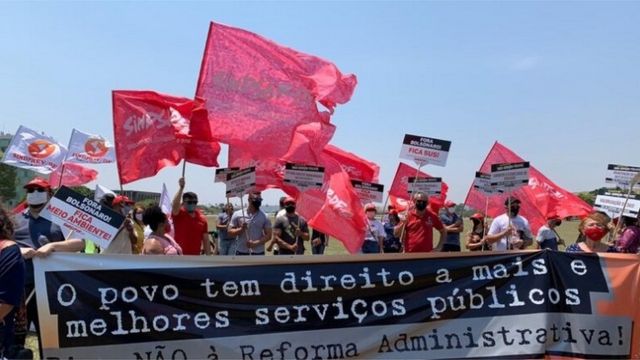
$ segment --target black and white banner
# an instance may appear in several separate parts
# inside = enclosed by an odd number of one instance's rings
[[[612,218],[618,217],[622,211],[624,206],[624,212],[623,216],[638,217],[640,210],[640,196],[631,194],[625,207],[626,194],[606,194],[604,195],[597,195],[594,204],[594,209],[605,212]]]
[[[228,168],[219,168],[215,170],[215,173],[214,182],[219,183],[226,183],[228,174],[229,175],[236,171],[240,170],[240,168],[238,167],[230,167]]]
[[[625,359],[637,354],[640,338],[634,324],[639,316],[636,310],[640,277],[637,257],[631,255],[581,254],[540,251],[476,254],[397,254],[360,256],[218,258],[187,256],[127,256],[54,253],[50,258],[34,260],[42,346],[45,359],[115,358],[120,359],[317,359],[374,358],[395,359],[422,358],[455,359],[467,358],[508,359],[553,356]]]
[[[450,148],[452,142],[438,139],[407,134],[405,134],[401,151],[400,158],[412,160],[417,164],[423,166],[427,164],[432,165],[445,166]]]
[[[442,183],[442,178],[440,177],[423,178],[409,177],[408,180],[408,193],[411,194],[418,192],[421,192],[429,196],[437,195],[441,195]]]
[[[284,171],[284,183],[286,183],[295,186],[302,191],[309,189],[322,187],[324,178],[324,167],[303,165],[301,164],[286,163]]]
[[[90,198],[85,197],[63,185],[54,195],[47,204],[40,214],[44,218],[60,226],[65,230],[74,232],[74,237],[88,239],[94,241],[101,247],[106,249],[116,235],[124,220],[122,215],[104,206]]]
[[[605,180],[606,183],[613,184],[624,189],[629,187],[632,182],[635,184],[634,188],[640,187],[640,185],[634,179],[640,172],[640,167],[629,166],[610,164],[608,164],[607,170],[607,174]]]
[[[476,172],[473,184],[473,188],[477,190],[486,195],[491,195],[503,192],[496,188],[491,185],[491,174],[484,173],[480,172]]]
[[[374,202],[380,203],[383,201],[384,185],[382,184],[370,183],[357,180],[351,180],[352,185],[358,196],[363,204]]]
[[[528,184],[529,178],[529,162],[519,162],[517,163],[509,163],[495,164],[491,165],[491,186],[499,191],[506,192],[512,191]]]
[[[227,188],[226,189],[226,197],[239,197],[249,192],[255,187],[256,183],[256,167],[250,167],[244,169],[231,172],[226,175],[227,179],[225,183]]]

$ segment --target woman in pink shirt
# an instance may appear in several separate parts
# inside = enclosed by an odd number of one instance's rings
[[[145,210],[143,214],[143,223],[151,228],[152,232],[144,241],[142,254],[147,255],[182,255],[182,249],[171,236],[168,235],[165,231],[168,222],[166,214],[164,214],[159,206],[153,205]]]
[[[638,248],[640,244],[640,227],[638,227],[638,219],[632,217],[624,216],[623,219],[624,229],[621,234],[616,243],[616,248],[618,252],[625,253],[632,253],[634,254],[638,252]]]

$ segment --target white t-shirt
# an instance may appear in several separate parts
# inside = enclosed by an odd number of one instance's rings
[[[533,239],[528,221],[523,217],[519,215],[510,219],[515,229],[514,233],[511,235],[511,239],[515,239],[519,238],[517,231],[522,231],[525,238]],[[491,224],[488,235],[495,235],[507,229],[509,224],[509,219],[507,214],[502,214],[494,219]],[[492,250],[507,250],[507,243],[508,235],[505,235],[496,242],[492,244]]]
[[[383,224],[377,219],[371,220],[366,219],[368,220],[368,225],[369,225],[365,232],[364,241],[373,241],[378,242],[379,237],[385,238],[385,232]]]
[[[547,225],[543,225],[539,230],[536,239],[538,243],[542,243],[546,240],[556,239],[556,235],[554,231],[550,229]]]

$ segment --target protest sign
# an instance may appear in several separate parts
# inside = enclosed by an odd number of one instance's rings
[[[636,256],[615,254],[576,254],[546,251],[492,254],[395,254],[358,257],[245,257],[212,261],[203,257],[136,257],[105,255],[98,262],[93,255],[55,253],[47,259],[35,259],[35,276],[44,358],[217,359],[257,359],[261,358],[312,359],[378,358],[393,359],[422,358],[452,359],[471,358],[511,359],[515,358],[570,357],[613,359],[638,357],[640,334],[634,327],[640,319],[636,309],[640,286],[639,261]]]
[[[501,191],[495,188],[491,184],[491,174],[484,173],[480,172],[476,172],[473,184],[473,188],[477,190],[487,196],[495,194],[501,192]]]
[[[227,178],[227,175],[239,170],[241,168],[237,167],[230,167],[228,168],[219,168],[215,170],[215,175],[214,182],[226,182]]]
[[[412,194],[416,192],[421,192],[429,196],[441,194],[442,184],[442,177],[436,177],[424,178],[408,177],[408,193]]]
[[[445,166],[451,144],[451,141],[442,140],[438,139],[407,134],[405,134],[401,151],[400,158],[412,160],[417,164],[421,166],[428,164],[432,165]]]
[[[613,184],[621,188],[629,188],[630,184],[634,183],[635,184],[634,188],[638,188],[638,184],[632,179],[640,173],[640,167],[626,166],[622,165],[608,164],[607,170],[607,174],[605,180],[606,183]]]
[[[256,184],[256,167],[250,167],[245,169],[240,170],[227,174],[226,187],[227,185],[226,193],[226,197],[241,196],[254,188]]]
[[[517,189],[528,184],[529,180],[529,162],[519,162],[515,163],[509,163],[491,164],[491,186],[496,188],[498,191],[509,192]]]
[[[384,185],[360,181],[358,180],[351,180],[352,185],[358,196],[363,204],[365,203],[376,202],[381,203],[383,200]]]
[[[286,163],[284,171],[284,183],[290,184],[297,187],[302,191],[309,189],[322,187],[324,178],[324,167],[316,166],[310,166],[290,163]]]
[[[640,196],[638,195],[631,194],[625,207],[626,194],[608,193],[604,195],[597,195],[594,204],[594,209],[605,212],[611,217],[618,217],[624,208],[624,212],[623,216],[638,217],[640,210]]]
[[[75,232],[74,236],[94,241],[101,247],[106,249],[116,235],[124,220],[122,215],[112,210],[89,198],[85,197],[63,185],[53,196],[41,212],[40,216],[62,227]]]

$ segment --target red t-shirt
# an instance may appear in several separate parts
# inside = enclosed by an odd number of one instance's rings
[[[172,216],[175,235],[175,240],[180,246],[184,255],[200,255],[203,235],[204,233],[208,233],[208,225],[206,217],[198,210],[195,211],[195,216],[192,217],[183,207],[181,207],[178,214]]]
[[[433,230],[434,226],[438,230],[443,230],[443,225],[438,216],[429,210],[426,210],[421,218],[415,211],[409,212],[409,214],[405,231],[406,247],[404,252],[429,252],[433,250]]]

